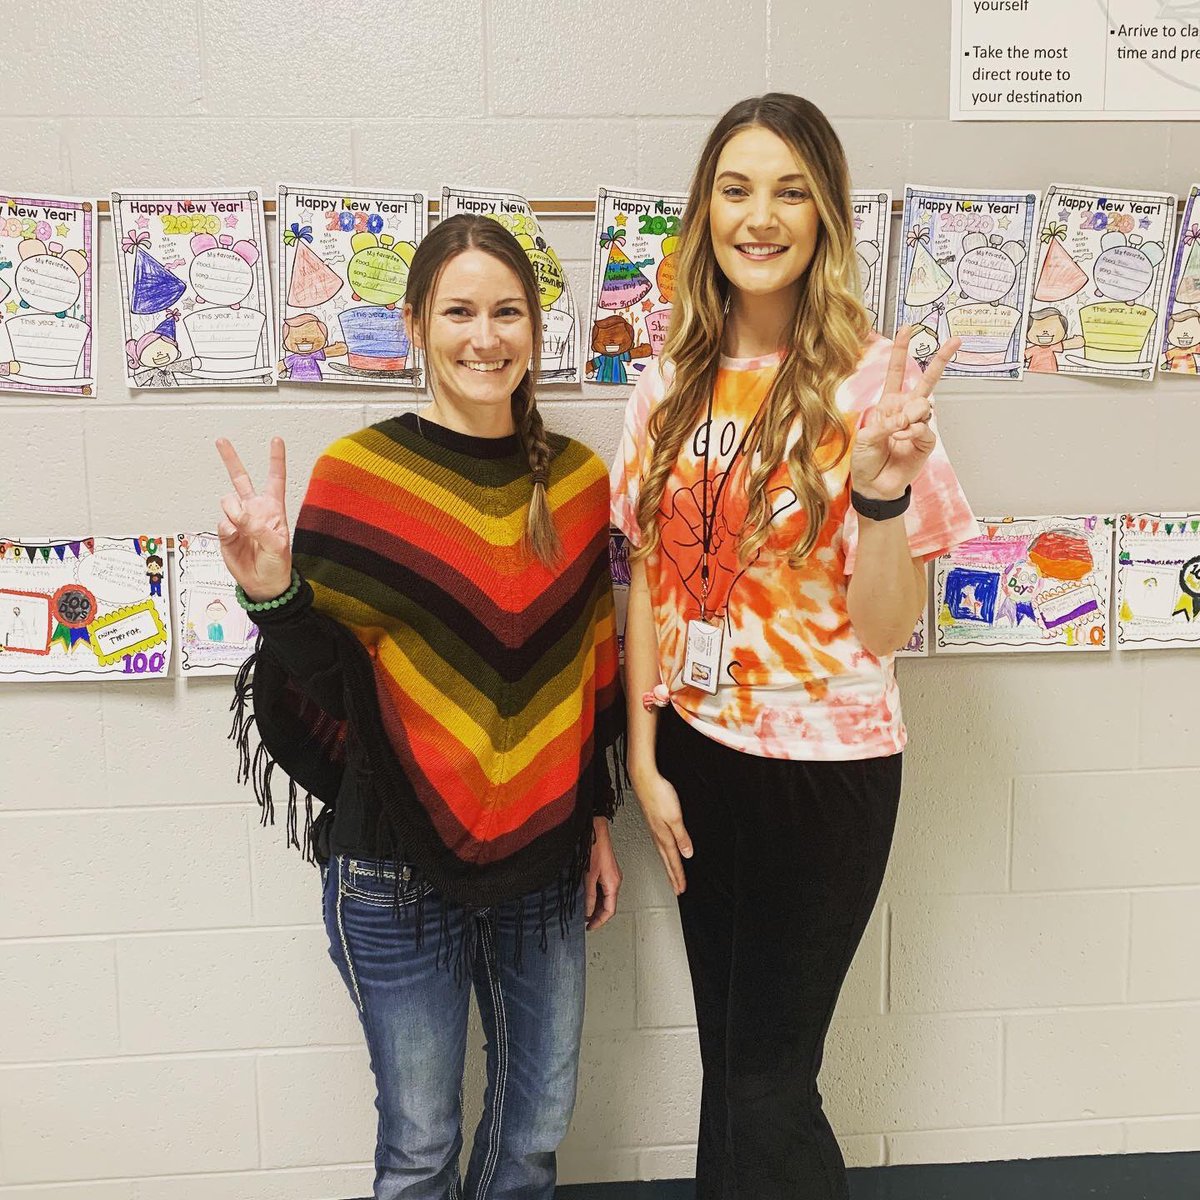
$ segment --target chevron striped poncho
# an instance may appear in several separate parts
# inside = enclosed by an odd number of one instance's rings
[[[253,672],[253,712],[234,721],[245,775],[253,777],[266,822],[272,815],[271,776],[276,763],[289,777],[289,833],[297,845],[296,788],[321,801],[333,806],[332,845],[339,850],[339,798],[351,790],[366,816],[371,857],[404,859],[444,898],[474,908],[514,899],[555,881],[576,883],[588,860],[594,815],[613,815],[617,740],[624,727],[608,551],[607,470],[590,449],[552,434],[548,497],[562,545],[561,560],[549,570],[524,545],[532,480],[518,437],[481,440],[405,415],[342,438],[320,456],[295,528],[293,559],[305,582],[294,601],[261,615],[258,653],[240,680],[243,698]],[[251,761],[247,733],[255,722],[263,744]]]

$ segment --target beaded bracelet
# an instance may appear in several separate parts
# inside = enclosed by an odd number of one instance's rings
[[[294,598],[300,589],[301,579],[298,571],[293,567],[291,575],[291,583],[289,589],[273,599],[262,602],[251,602],[240,584],[236,586],[235,592],[238,604],[246,611],[252,613],[280,608]]]

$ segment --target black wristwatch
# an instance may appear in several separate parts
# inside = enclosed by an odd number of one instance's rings
[[[890,500],[876,500],[865,497],[851,489],[851,501],[854,509],[861,516],[874,521],[884,521],[901,515],[908,509],[911,497],[911,485],[908,485],[900,497]]]

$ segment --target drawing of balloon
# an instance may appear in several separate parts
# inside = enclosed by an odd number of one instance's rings
[[[1093,277],[1097,290],[1108,299],[1131,303],[1141,296],[1150,288],[1156,268],[1166,255],[1160,243],[1141,243],[1135,234],[1127,239],[1125,234],[1115,231],[1104,235],[1101,241],[1102,250],[1095,263]]]
[[[253,267],[261,254],[253,241],[241,240],[235,243],[230,235],[221,235],[219,239],[209,234],[199,234],[191,237],[190,248],[194,256],[189,271],[190,282],[200,300],[235,308],[251,293],[254,287]]]
[[[644,323],[652,351],[655,356],[660,356],[666,339],[671,313],[671,308],[664,308],[653,311],[646,315]]]
[[[522,243],[533,269],[538,285],[540,303],[542,310],[548,310],[563,293],[565,282],[563,270],[555,253],[541,237],[533,238],[523,235],[517,239]]]
[[[663,256],[656,273],[656,280],[663,302],[669,304],[673,302],[677,260],[676,253],[680,240],[678,236],[670,236],[663,239],[661,246]]]
[[[958,264],[958,284],[965,296],[978,301],[997,302],[1010,292],[1018,277],[1018,264],[1025,260],[1026,250],[1020,242],[1012,241],[1002,243],[1000,235],[988,236],[978,231],[965,235],[962,241],[963,255]]]
[[[355,234],[351,239],[352,256],[347,267],[347,278],[353,290],[353,298],[391,309],[403,298],[406,290],[409,266],[416,248],[412,242],[397,242],[389,235],[379,236],[369,232]]]
[[[27,238],[19,244],[18,253],[21,260],[15,273],[14,283],[17,293],[25,307],[41,312],[63,314],[72,308],[81,295],[81,277],[86,273],[87,261],[82,252],[75,250],[64,252],[61,244],[56,242],[47,244],[35,238]]]

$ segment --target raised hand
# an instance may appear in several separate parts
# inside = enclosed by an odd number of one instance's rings
[[[276,437],[271,440],[267,481],[262,493],[256,492],[246,469],[230,441],[224,438],[217,439],[216,446],[227,470],[234,490],[223,496],[220,503],[224,515],[217,526],[223,558],[230,573],[252,602],[262,602],[279,596],[290,588],[292,567],[290,536],[285,508],[286,458],[283,439]]]
[[[920,379],[907,390],[904,380],[911,329],[907,326],[898,332],[893,345],[882,396],[857,434],[851,460],[851,480],[853,489],[867,498],[889,500],[898,498],[917,476],[936,445],[936,436],[930,424],[933,412],[931,393],[949,361],[961,346],[961,339],[951,338],[933,357]]]

